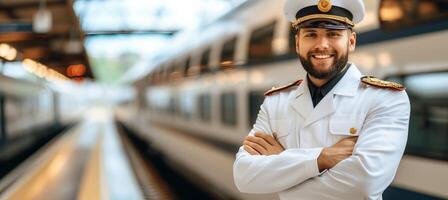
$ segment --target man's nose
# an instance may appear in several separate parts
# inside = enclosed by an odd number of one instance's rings
[[[328,38],[324,37],[318,37],[318,40],[317,40],[315,48],[319,50],[325,50],[330,48],[328,47],[330,47]]]

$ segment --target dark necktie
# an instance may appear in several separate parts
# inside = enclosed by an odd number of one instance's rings
[[[323,96],[321,88],[317,88],[319,89],[316,89],[313,97],[312,98],[313,103],[313,107],[317,107],[315,106],[322,100]]]

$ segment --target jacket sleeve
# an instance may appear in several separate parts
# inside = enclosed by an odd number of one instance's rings
[[[242,148],[244,147],[240,147],[235,160],[233,168],[234,180],[237,187],[241,192],[250,193],[271,193],[283,191],[319,174],[317,163],[317,158],[323,148],[303,149],[288,149],[277,155],[266,156],[262,155],[251,155]],[[249,134],[253,134],[257,131],[263,132],[272,135],[272,131],[269,121],[269,117],[267,111],[267,100],[265,100],[260,109],[255,125]]]
[[[410,106],[408,98],[405,92],[393,92],[392,98],[377,98],[382,100],[368,112],[362,132],[358,139],[352,156],[342,161],[332,168],[328,170],[320,176],[316,177],[285,191],[280,194],[281,198],[292,199],[298,195],[306,199],[379,199],[386,187],[392,182],[405,148],[407,138],[410,110]],[[389,99],[392,101],[386,101],[383,99]]]

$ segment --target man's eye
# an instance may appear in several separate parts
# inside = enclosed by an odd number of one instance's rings
[[[314,37],[317,35],[314,33],[308,33],[310,34],[305,34],[305,37]]]
[[[342,34],[340,34],[336,32],[330,32],[329,31],[328,36],[333,37],[337,37],[341,35]]]

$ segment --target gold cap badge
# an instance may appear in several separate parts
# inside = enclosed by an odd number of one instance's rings
[[[317,6],[318,6],[318,8],[320,11],[325,13],[330,11],[332,7],[331,1],[329,0],[320,0]]]

